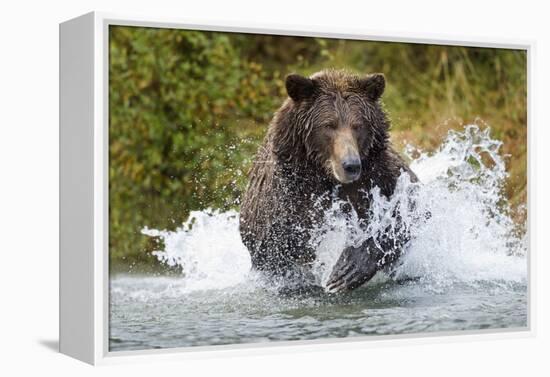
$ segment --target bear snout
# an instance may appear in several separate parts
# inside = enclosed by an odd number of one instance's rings
[[[362,166],[360,158],[356,155],[352,155],[339,160],[331,160],[332,171],[335,178],[341,183],[346,184],[351,183],[359,179],[362,170]]]
[[[361,171],[361,161],[357,158],[348,158],[350,159],[345,159],[342,164],[342,167],[344,171],[348,176],[352,177],[356,176],[357,177],[360,175]]]

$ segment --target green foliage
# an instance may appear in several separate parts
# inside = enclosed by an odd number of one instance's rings
[[[150,260],[148,252],[155,246],[150,239],[139,234],[143,227],[174,228],[187,218],[189,211],[211,207],[225,209],[238,206],[238,200],[246,184],[246,171],[274,112],[285,98],[283,77],[290,72],[309,74],[324,68],[344,68],[360,73],[383,72],[388,79],[384,102],[393,122],[392,138],[398,149],[405,140],[428,150],[436,146],[449,128],[460,128],[466,122],[488,122],[496,136],[504,141],[504,152],[511,155],[508,194],[514,204],[526,203],[526,56],[524,51],[411,44],[210,32],[118,26],[110,28],[109,151],[110,249],[112,265],[121,262],[126,266]]]
[[[135,259],[145,258],[146,238],[140,235],[140,230],[145,226],[166,228],[182,222],[190,210],[211,206],[223,209],[234,204],[243,186],[245,158],[250,158],[262,132],[257,123],[266,124],[276,106],[273,86],[267,84],[261,66],[251,61],[242,60],[238,51],[227,34],[129,27],[112,27],[110,31],[110,122],[109,126],[110,146],[109,178],[110,182],[110,249],[113,260],[128,257]]]

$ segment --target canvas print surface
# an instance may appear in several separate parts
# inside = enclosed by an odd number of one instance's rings
[[[120,26],[109,27],[109,351],[364,337],[525,328],[528,320],[527,221],[527,56],[525,50],[468,47]]]

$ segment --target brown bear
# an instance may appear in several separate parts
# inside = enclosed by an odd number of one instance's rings
[[[385,87],[385,78],[381,73],[361,76],[339,70],[323,70],[307,78],[296,74],[286,76],[286,89],[289,97],[275,114],[263,143],[259,149],[249,174],[249,183],[242,202],[240,217],[240,232],[243,242],[250,252],[253,266],[256,270],[265,272],[268,276],[281,278],[306,277],[316,257],[315,247],[311,242],[312,232],[323,218],[326,209],[336,200],[349,204],[348,211],[355,211],[360,219],[369,222],[369,194],[374,187],[380,188],[380,193],[388,198],[392,196],[398,177],[403,173],[408,173],[412,182],[418,179],[390,144],[388,135],[389,121],[379,101]],[[325,287],[330,291],[351,290],[363,284],[373,277],[377,271],[393,263],[399,256],[405,240],[382,237],[376,240],[369,239],[357,247],[351,246],[344,249],[333,270]]]

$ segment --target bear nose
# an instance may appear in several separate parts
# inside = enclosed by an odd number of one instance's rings
[[[352,159],[346,159],[342,164],[343,169],[347,174],[352,175],[357,175],[360,173],[361,169],[361,162],[359,159],[355,158],[350,158]]]

